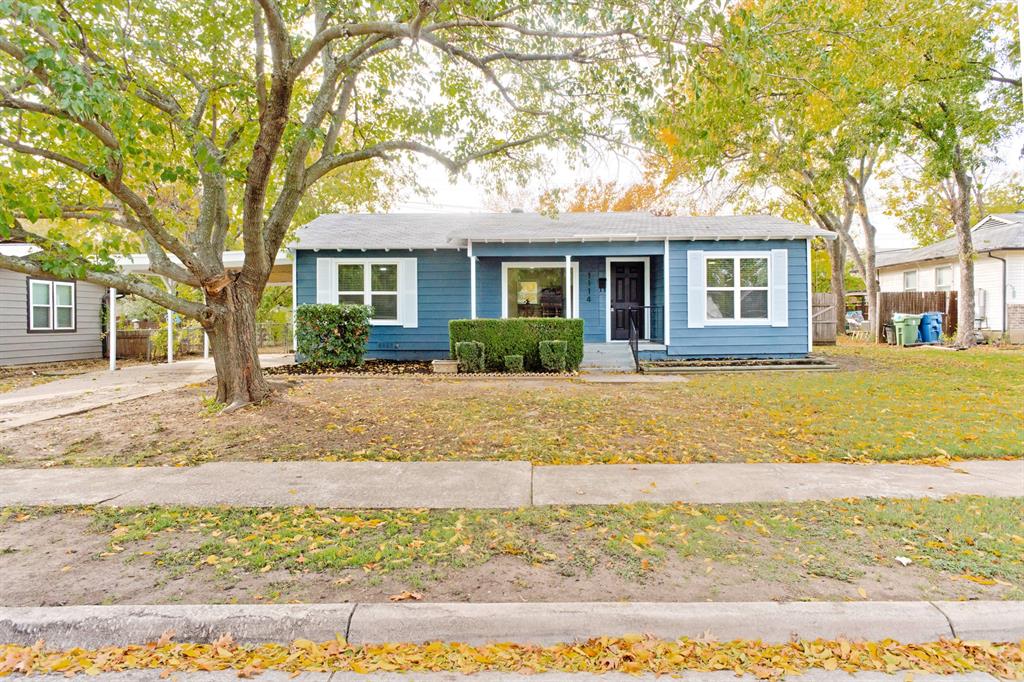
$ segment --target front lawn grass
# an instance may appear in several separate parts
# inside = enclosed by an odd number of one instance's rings
[[[624,581],[641,581],[683,565],[714,578],[717,571],[795,586],[816,578],[831,579],[835,594],[857,599],[860,579],[869,573],[881,582],[898,582],[908,577],[938,585],[940,595],[963,595],[986,586],[995,597],[1024,598],[1024,544],[1020,521],[1024,514],[1024,499],[966,497],[941,500],[850,500],[815,503],[705,505],[620,505],[604,507],[545,507],[516,510],[378,510],[179,508],[10,509],[0,512],[0,528],[48,514],[56,525],[65,514],[84,514],[90,518],[89,531],[106,537],[105,556],[146,557],[176,575],[205,570],[226,581],[275,570],[311,576],[359,571],[366,575],[413,576],[423,585],[440,576],[457,583],[459,572],[502,558],[528,567],[544,567],[567,579],[583,578],[596,571],[612,572]],[[901,565],[896,556],[911,560],[910,567]]]
[[[849,342],[819,351],[842,367],[831,373],[791,371],[690,376],[678,383],[592,384],[576,380],[448,379],[437,377],[358,378],[349,376],[300,378],[276,400],[229,415],[211,415],[202,405],[210,387],[196,387],[0,433],[0,450],[5,466],[187,465],[224,460],[527,460],[540,464],[742,461],[795,462],[822,461],[928,461],[935,459],[1014,457],[1024,455],[1024,351],[981,348],[959,352],[923,348],[905,349]]]

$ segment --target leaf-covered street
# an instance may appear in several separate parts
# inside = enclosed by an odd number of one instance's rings
[[[203,385],[0,433],[0,463],[10,466],[186,465],[219,460],[529,460],[539,464],[725,461],[886,461],[1019,456],[1024,454],[1024,360],[1020,351],[981,348],[966,352],[895,348],[848,342],[820,352],[842,368],[832,373],[784,372],[693,376],[679,383],[604,385],[557,379],[446,380],[442,378],[322,376],[293,379],[284,396],[225,418],[208,401],[211,386]]]
[[[1023,656],[1020,644],[951,641],[917,644],[839,640],[800,641],[775,645],[742,640],[727,642],[683,639],[671,642],[638,635],[620,638],[602,638],[576,644],[539,647],[505,643],[482,646],[436,642],[425,644],[399,643],[358,646],[339,640],[318,643],[300,638],[288,644],[266,644],[258,647],[238,645],[229,635],[205,644],[160,641],[147,646],[113,647],[101,650],[50,651],[41,646],[0,646],[0,677],[11,672],[85,674],[140,669],[161,670],[165,673],[228,670],[238,671],[239,678],[251,678],[268,669],[300,673],[306,671],[349,671],[361,674],[396,672],[419,673],[452,669],[467,674],[489,671],[524,674],[552,671],[605,674],[609,672],[675,674],[698,671],[728,671],[736,674],[749,673],[760,679],[778,679],[786,673],[797,675],[810,670],[907,672],[905,679],[913,679],[913,672],[948,674],[964,672],[989,673],[1006,679],[1017,679]]]

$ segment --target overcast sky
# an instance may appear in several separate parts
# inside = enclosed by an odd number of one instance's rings
[[[484,212],[493,210],[495,202],[483,186],[472,178],[460,177],[454,183],[450,181],[447,172],[438,164],[428,163],[423,165],[422,185],[433,188],[432,194],[408,194],[405,200],[394,206],[394,212]],[[581,182],[616,181],[624,186],[641,179],[641,170],[637,164],[612,153],[602,157],[594,157],[578,167],[556,167],[550,172],[543,173],[520,193],[525,197],[537,197],[543,189],[570,187]],[[876,195],[872,209],[878,229],[877,246],[882,249],[915,246],[914,240],[899,230],[895,220],[883,213],[880,199]],[[1021,153],[1024,142],[1024,135],[1018,135],[1005,143],[998,152],[1002,162],[993,172],[993,177],[1024,169]],[[521,206],[527,210],[534,210],[534,203]]]

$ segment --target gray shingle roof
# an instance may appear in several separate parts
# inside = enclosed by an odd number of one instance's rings
[[[1024,213],[1009,213],[1005,214],[992,214],[978,224],[972,231],[973,246],[976,252],[981,253],[1009,249],[1024,249]],[[876,260],[876,267],[884,267],[930,260],[955,258],[960,250],[955,236],[939,242],[915,249],[902,249],[878,253]]]
[[[449,248],[464,246],[468,241],[580,241],[666,239],[731,239],[802,238],[820,236],[831,238],[832,234],[810,226],[767,215],[737,216],[660,216],[637,212],[633,213],[563,213],[554,218],[534,213],[384,214],[324,214],[298,230],[293,246],[300,249]]]

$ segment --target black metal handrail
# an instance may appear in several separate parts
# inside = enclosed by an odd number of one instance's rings
[[[664,310],[662,306],[631,306],[613,306],[613,310],[625,310],[630,324],[636,326],[640,339],[645,341],[660,342],[664,337]]]
[[[640,372],[641,368],[639,356],[639,350],[640,332],[633,315],[629,314],[629,337],[628,342],[633,358],[636,372]]]

